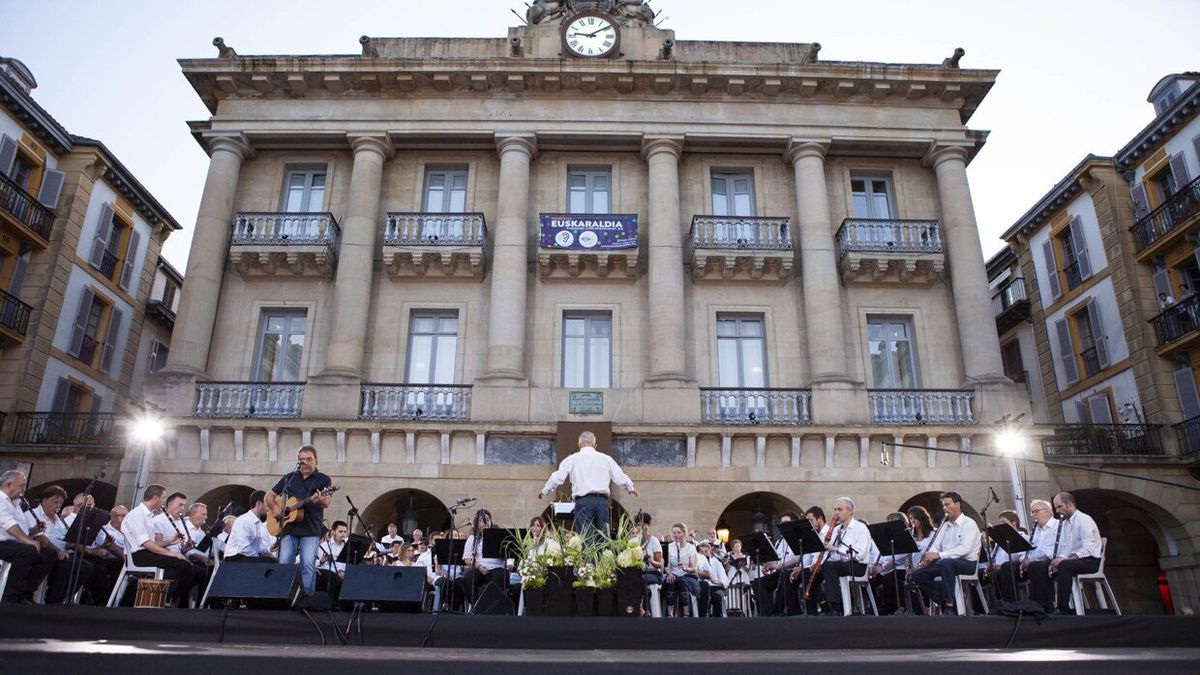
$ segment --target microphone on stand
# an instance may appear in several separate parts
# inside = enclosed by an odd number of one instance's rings
[[[464,506],[477,501],[477,499],[473,497],[465,497],[461,498],[455,502],[455,507]]]
[[[1000,500],[993,488],[989,486],[990,497],[993,503],[1000,503]]]

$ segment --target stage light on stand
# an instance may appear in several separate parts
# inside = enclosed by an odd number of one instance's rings
[[[160,439],[165,433],[165,428],[162,421],[158,416],[147,414],[135,421],[131,428],[131,434],[135,440],[144,443],[153,443]]]
[[[730,535],[730,531],[726,522],[723,518],[718,521],[716,528],[717,538],[724,544],[728,544]]]
[[[1028,441],[1025,436],[1015,429],[1006,429],[997,434],[996,439],[996,446],[1001,455],[1008,457],[1017,457],[1026,454],[1026,450]]]
[[[142,451],[135,477],[134,490],[132,497],[132,507],[136,507],[141,500],[143,490],[149,482],[149,464],[152,447],[164,436],[166,429],[163,419],[158,415],[151,413],[145,413],[130,424],[129,431],[131,439],[142,446]]]

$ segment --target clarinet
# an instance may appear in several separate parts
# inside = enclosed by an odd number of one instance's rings
[[[180,529],[173,518],[168,514],[166,514],[166,518],[178,535],[184,539],[180,545],[181,552],[185,553],[192,548],[194,548],[195,543],[191,540],[190,535]]]
[[[926,547],[925,551],[922,555],[922,557],[918,562],[918,567],[925,567],[930,563],[926,562],[925,553],[928,553],[936,543],[939,535],[948,519],[945,516],[935,529],[932,535],[929,543]]]
[[[817,559],[811,567],[809,581],[805,593],[805,598],[806,602],[811,600],[816,581],[817,575],[821,570],[828,551],[824,550],[819,555]],[[834,530],[838,522],[836,519],[830,522],[830,528],[823,543],[829,545]],[[840,545],[841,541],[844,536],[846,528],[843,526],[842,531],[839,535],[838,541],[835,546]]]
[[[1055,542],[1051,559],[1051,563],[1058,558],[1058,554],[1063,530],[1065,526],[1065,519],[1060,519],[1060,522],[1056,534]],[[1055,578],[1057,574],[1057,569],[1048,569],[1048,576],[1051,578]]]
[[[34,509],[28,501],[23,493],[19,496],[22,510],[28,513],[34,520],[36,524],[35,529],[39,530],[39,534],[45,531],[46,527],[45,523],[38,518],[34,512]]]

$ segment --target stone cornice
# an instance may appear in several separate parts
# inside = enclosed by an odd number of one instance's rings
[[[491,58],[380,59],[357,56],[293,56],[179,60],[185,75],[210,111],[215,114],[220,100],[270,98],[278,99],[391,96],[428,92],[482,95],[508,93],[561,96],[570,93],[693,100],[727,100],[731,98],[785,102],[814,102],[918,105],[956,108],[965,124],[993,85],[999,71],[949,68],[927,65],[907,65],[852,62],[821,62],[806,64],[689,63],[670,60],[614,60],[592,61],[570,59]]]
[[[31,97],[23,92],[15,85],[7,81],[7,77],[0,77],[0,104],[7,108],[13,117],[29,129],[38,140],[59,155],[69,152],[73,145],[69,132]]]
[[[1150,154],[1173,136],[1174,132],[1188,123],[1200,110],[1200,84],[1195,84],[1188,88],[1180,98],[1172,106],[1134,136],[1129,143],[1114,155],[1114,162],[1127,181],[1131,182],[1141,158]]]
[[[385,159],[390,159],[395,156],[396,150],[389,134],[385,132],[373,132],[369,133],[351,133],[346,135],[352,150],[356,153],[360,151],[373,150],[377,152]]]
[[[1026,235],[1039,228],[1063,207],[1088,189],[1083,185],[1091,180],[1091,171],[1098,168],[1113,168],[1113,159],[1090,154],[1078,164],[1012,226],[999,238],[1011,242],[1017,235]]]

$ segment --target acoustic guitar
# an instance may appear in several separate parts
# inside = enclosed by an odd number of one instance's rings
[[[340,488],[334,486],[329,486],[315,492],[302,500],[291,496],[284,504],[279,517],[268,514],[266,520],[266,526],[269,533],[274,537],[280,537],[288,535],[293,527],[304,518],[304,505],[317,497],[323,497],[331,495]]]

